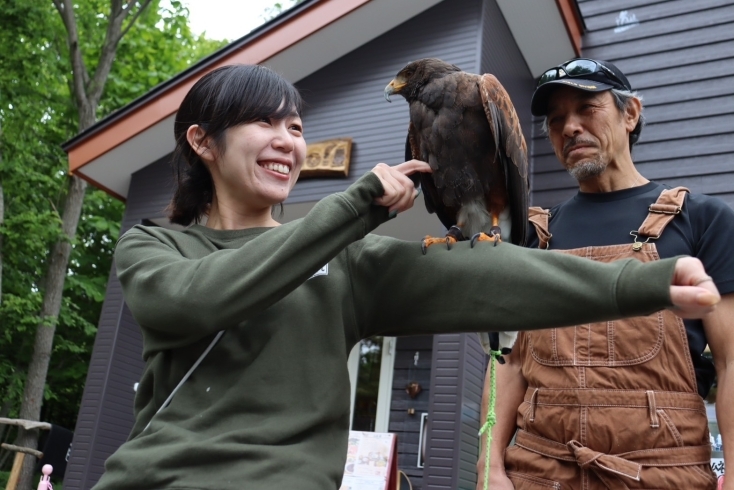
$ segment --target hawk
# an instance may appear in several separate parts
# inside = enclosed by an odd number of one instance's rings
[[[516,112],[508,94],[497,78],[490,74],[478,75],[465,72],[456,66],[433,57],[408,63],[384,89],[385,99],[395,94],[403,96],[409,104],[410,121],[406,147],[406,159],[414,158],[429,163],[433,173],[418,174],[427,211],[436,215],[448,231],[444,238],[426,237],[423,241],[423,251],[435,243],[445,243],[450,248],[452,243],[470,238],[472,247],[476,240],[502,241],[502,237],[519,246],[525,246],[528,217],[528,173],[527,148]],[[516,338],[516,332],[482,333],[478,334],[485,352],[508,353]]]
[[[473,244],[477,239],[497,242],[504,239],[521,246],[525,244],[528,218],[528,174],[527,149],[516,112],[507,92],[492,74],[477,75],[465,72],[456,66],[434,58],[426,58],[408,63],[384,89],[385,99],[395,94],[403,96],[409,104],[410,120],[405,157],[426,161],[432,169],[432,174],[419,174],[427,211],[436,215],[448,231],[445,238],[426,237],[423,242],[423,249],[438,242],[445,243],[450,247],[453,242],[471,238]]]

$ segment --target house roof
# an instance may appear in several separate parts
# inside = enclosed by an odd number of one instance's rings
[[[296,82],[435,5],[443,0],[307,0],[211,55],[185,71],[158,86],[66,142],[63,147],[69,156],[69,171],[118,198],[125,200],[131,174],[170,153],[174,149],[173,123],[178,106],[189,89],[201,76],[218,67],[234,63],[261,64],[269,66],[292,82]],[[580,42],[583,25],[575,0],[558,0],[554,3],[531,0],[496,0],[533,76],[539,76],[544,68],[577,55],[580,51]]]

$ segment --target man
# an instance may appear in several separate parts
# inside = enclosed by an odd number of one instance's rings
[[[492,490],[557,488],[590,490],[639,488],[674,489],[712,489],[717,486],[709,465],[711,447],[703,399],[718,376],[716,410],[726,461],[734,461],[734,256],[730,250],[734,239],[734,212],[720,200],[647,181],[636,169],[630,154],[643,126],[641,97],[634,92],[624,74],[610,62],[575,58],[542,74],[532,99],[531,110],[535,116],[545,116],[545,127],[556,156],[565,169],[579,182],[579,193],[549,211],[532,209],[529,245],[606,261],[632,256],[644,261],[679,255],[698,256],[723,296],[718,308],[702,320],[680,320],[669,312],[644,318],[523,333],[496,371],[497,401],[489,462],[489,485]],[[486,454],[483,449],[478,462],[478,489],[484,488]],[[483,407],[485,417],[491,382],[488,369]],[[708,343],[714,364],[702,355]],[[734,490],[734,477],[723,488]],[[514,435],[517,444],[507,448]]]

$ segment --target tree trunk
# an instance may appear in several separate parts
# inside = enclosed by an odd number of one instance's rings
[[[62,227],[65,238],[55,243],[52,248],[45,283],[44,297],[40,314],[43,321],[37,326],[32,357],[24,387],[24,391],[19,418],[39,421],[45,388],[45,382],[52,351],[56,323],[60,312],[67,267],[72,248],[71,240],[75,237],[80,216],[86,187],[86,182],[75,176],[71,176],[63,210]],[[18,490],[30,490],[32,486],[35,458],[27,455],[19,480]],[[27,431],[20,428],[16,445],[37,450],[38,430]]]

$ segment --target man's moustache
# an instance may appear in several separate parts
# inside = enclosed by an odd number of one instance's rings
[[[563,154],[565,155],[568,153],[569,149],[575,146],[580,145],[595,146],[595,142],[576,137],[567,141],[564,145],[563,150]]]

